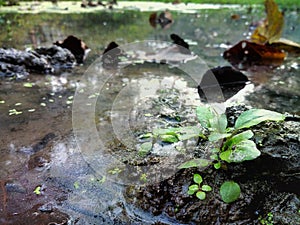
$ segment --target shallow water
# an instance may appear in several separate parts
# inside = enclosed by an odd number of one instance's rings
[[[95,61],[110,41],[116,41],[121,47],[138,50],[127,44],[136,41],[140,41],[157,50],[165,47],[165,43],[170,41],[169,34],[176,33],[191,43],[190,49],[210,67],[229,65],[221,56],[226,47],[248,36],[250,24],[259,20],[263,15],[262,7],[253,8],[250,15],[246,6],[232,9],[203,9],[195,13],[186,14],[179,11],[173,13],[174,23],[168,30],[154,29],[148,24],[149,13],[132,10],[124,10],[93,12],[78,14],[0,14],[1,29],[0,38],[3,47],[14,47],[20,49],[35,46],[46,46],[71,34],[83,39],[92,50],[84,65],[58,75],[31,74],[24,79],[12,80],[6,78],[0,79],[0,132],[1,136],[0,167],[1,201],[0,222],[6,224],[16,224],[31,218],[33,213],[43,222],[60,222],[65,219],[78,224],[98,223],[111,224],[133,223],[150,224],[155,220],[176,224],[161,216],[153,219],[151,215],[128,204],[123,194],[125,184],[142,183],[140,177],[145,172],[137,171],[133,172],[122,162],[136,157],[136,152],[140,145],[139,135],[150,131],[154,127],[160,127],[178,123],[175,118],[179,117],[188,124],[195,123],[193,111],[200,102],[196,88],[198,80],[184,72],[184,68],[194,67],[193,60],[178,67],[170,64],[136,63],[121,70],[102,72],[99,61]],[[300,76],[299,57],[289,57],[279,68],[255,67],[245,72],[251,81],[240,93],[227,101],[225,105],[244,103],[251,106],[300,115]],[[286,12],[284,37],[300,43],[300,17],[295,11]],[[71,217],[57,213],[57,218],[45,218],[39,207],[49,203]],[[157,152],[170,156],[169,160],[174,164],[167,175],[173,174],[176,163],[176,155],[171,157],[169,149],[157,147]],[[199,80],[207,68],[205,64],[193,74],[199,74]],[[231,20],[231,14],[241,14],[241,20]],[[153,46],[153,41],[144,40],[164,41],[161,46]],[[42,193],[38,195],[33,192],[37,186],[41,187]],[[27,82],[33,83],[33,87],[24,87]],[[148,174],[154,174],[159,170],[159,166]],[[151,48],[146,48],[142,50],[149,54]],[[168,163],[161,159],[162,164]]]

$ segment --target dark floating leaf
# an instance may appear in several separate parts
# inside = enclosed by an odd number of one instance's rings
[[[281,50],[279,50],[271,46],[268,46],[255,43],[244,40],[234,46],[224,52],[223,57],[231,63],[232,65],[237,66],[243,66],[243,68],[246,68],[253,65],[273,65],[277,66],[281,64],[286,56],[286,54]]]
[[[110,42],[108,46],[106,48],[103,53],[102,59],[103,67],[106,69],[113,69],[117,67],[119,62],[119,56],[123,55],[122,54],[122,50],[118,47],[120,46],[114,42]]]
[[[105,49],[103,53],[103,54],[107,53],[107,52],[112,50],[116,48],[118,48],[118,51],[122,52],[121,51],[118,47],[119,47],[119,45],[113,41],[112,42],[111,41]]]
[[[173,43],[178,45],[181,46],[179,49],[181,53],[185,54],[189,54],[191,53],[189,49],[189,44],[184,41],[184,39],[183,39],[179,36],[176,34],[171,34],[170,37],[173,41]]]
[[[156,28],[157,24],[159,24],[163,30],[164,29],[169,28],[172,23],[173,23],[172,15],[169,10],[164,10],[166,11],[160,13],[158,17],[157,14],[157,12],[150,14],[149,18],[149,22],[152,27]]]
[[[69,35],[65,40],[61,41],[56,41],[54,44],[63,48],[70,50],[70,51],[75,57],[78,64],[84,63],[83,62],[87,56],[87,55],[90,50],[86,44],[80,39],[72,35]]]
[[[235,95],[239,91],[244,88],[248,80],[247,76],[229,66],[224,67],[219,67],[209,70],[204,74],[202,79],[198,87],[198,93],[201,99],[207,100],[207,95],[211,96],[215,96],[214,101],[219,102],[224,99],[216,95],[222,94],[225,100]],[[222,93],[219,92],[221,88]]]
[[[151,14],[150,14],[149,18],[149,22],[152,27],[156,28],[157,24],[157,13],[155,12]]]

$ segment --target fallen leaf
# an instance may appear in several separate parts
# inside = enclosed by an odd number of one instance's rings
[[[300,44],[297,43],[287,39],[281,38],[277,41],[275,41],[271,44],[267,44],[267,46],[270,46],[275,48],[278,49],[282,50],[290,54],[300,54]]]
[[[265,65],[280,65],[283,61],[285,59],[286,55],[283,51],[278,49],[271,46],[259,44],[243,40],[234,46],[224,52],[223,57],[227,60],[233,65],[239,65],[239,64],[251,66],[252,64]]]
[[[223,67],[217,67],[207,71],[203,76],[202,80],[198,86],[198,93],[201,100],[206,101],[208,95],[211,101],[213,99],[217,102],[221,102],[230,98],[242,89],[243,89],[248,81],[248,78],[242,73],[236,70],[229,66]],[[223,96],[218,97],[219,93]]]
[[[251,41],[260,44],[270,43],[270,44],[280,39],[282,33],[284,21],[283,13],[279,11],[277,4],[272,0],[265,0],[265,8],[267,16],[266,20],[258,26],[251,36]]]

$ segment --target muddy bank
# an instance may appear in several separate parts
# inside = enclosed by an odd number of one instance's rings
[[[262,154],[260,157],[252,161],[244,162],[240,164],[227,164],[226,167],[220,170],[216,170],[211,166],[203,170],[191,169],[180,170],[173,176],[161,182],[136,188],[128,188],[127,193],[129,201],[147,211],[149,211],[155,216],[165,215],[169,218],[181,223],[188,224],[258,224],[262,219],[266,218],[268,213],[272,213],[274,224],[298,224],[300,221],[300,216],[298,211],[300,206],[299,191],[298,187],[300,183],[299,168],[300,168],[298,151],[300,146],[299,133],[299,122],[289,122],[277,123],[271,122],[256,126],[253,130],[255,134],[254,140]],[[232,180],[240,184],[242,193],[239,199],[235,202],[227,204],[222,201],[219,192],[219,188],[225,180]],[[207,198],[202,201],[193,196],[187,194],[188,188],[193,182],[193,173],[198,173],[202,175],[204,183],[209,185],[213,188],[212,192],[207,194]],[[227,115],[232,121],[238,114],[236,110],[228,110]],[[237,107],[240,112],[245,108]],[[132,198],[134,192],[138,197]]]

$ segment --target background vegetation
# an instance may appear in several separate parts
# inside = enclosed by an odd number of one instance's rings
[[[148,3],[149,2],[164,2],[168,3],[173,2],[194,3],[201,3],[220,4],[262,4],[263,2],[263,0],[147,0]],[[277,4],[287,7],[296,6],[300,6],[300,1],[298,0],[276,0]],[[8,5],[16,4],[16,3],[24,1],[24,0],[4,0],[0,0],[0,6],[10,4]],[[81,1],[79,0],[63,0],[66,1]],[[139,1],[137,0],[125,0],[128,1]],[[29,0],[25,0],[26,1],[31,1]],[[55,1],[57,0],[53,0],[51,1]],[[145,1],[147,1],[146,0],[142,0]],[[119,0],[121,1],[123,0]]]

